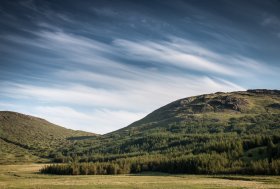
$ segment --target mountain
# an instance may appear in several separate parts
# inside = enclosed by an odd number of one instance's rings
[[[94,136],[94,134],[81,131],[76,131],[64,128],[51,123],[43,119],[35,117],[14,112],[4,111],[0,111],[0,153],[1,151],[0,163],[25,162],[43,161],[59,148],[69,145],[73,142],[71,139],[79,137]]]
[[[75,152],[80,157],[80,161],[118,161],[124,159],[127,161],[145,162],[149,165],[158,160],[164,162],[163,164],[171,163],[166,161],[176,162],[177,158],[190,161],[202,161],[200,170],[190,171],[190,173],[204,173],[209,171],[209,166],[214,172],[225,171],[234,172],[233,169],[242,171],[244,167],[270,167],[269,162],[280,159],[280,90],[272,90],[258,89],[252,90],[225,93],[221,92],[190,97],[175,101],[154,111],[142,119],[133,123],[125,128],[92,139],[88,139],[77,141],[71,149],[65,149],[62,153],[66,155],[66,152]],[[157,170],[166,171],[163,167]],[[220,165],[221,161],[225,164]],[[214,166],[219,165],[217,169]],[[187,170],[181,170],[182,173]],[[267,173],[263,170],[261,173]]]

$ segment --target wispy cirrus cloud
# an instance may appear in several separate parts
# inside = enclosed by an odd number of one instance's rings
[[[2,97],[37,104],[27,110],[21,111],[44,117],[53,122],[71,127],[71,128],[104,133],[123,127],[147,114],[151,111],[172,101],[187,96],[219,91],[245,90],[244,88],[220,77],[225,74],[231,77],[240,76],[239,68],[232,67],[232,62],[222,64],[218,63],[225,60],[223,56],[192,41],[173,37],[166,40],[142,41],[143,42],[121,39],[115,39],[109,45],[86,37],[59,31],[39,31],[31,33],[37,37],[31,41],[21,37],[8,35],[4,38],[11,43],[34,47],[54,55],[51,59],[47,58],[39,64],[49,66],[60,65],[44,76],[36,76],[40,78],[45,77],[52,78],[53,83],[43,86],[33,83],[23,83],[19,81],[0,83]],[[234,59],[235,55],[230,57],[232,61],[239,64],[243,72],[250,71],[246,68],[257,67],[261,64],[248,58],[239,57]],[[161,72],[158,68],[162,66],[170,67],[174,69],[195,70],[201,74],[188,74],[165,71]],[[147,67],[138,67],[132,61],[146,61]],[[33,64],[39,63],[32,57]],[[6,48],[9,52],[15,50]]]
[[[28,85],[13,83],[0,83],[2,89],[1,98],[15,99],[20,102],[22,100],[29,105],[34,104],[27,109],[26,105],[21,108],[8,106],[0,103],[1,109],[9,108],[11,110],[17,110],[25,113],[39,116],[47,119],[55,123],[67,126],[73,129],[77,129],[101,133],[112,131],[125,126],[141,118],[149,112],[174,100],[180,98],[187,96],[219,91],[245,90],[243,88],[230,82],[220,79],[216,79],[195,77],[186,79],[172,76],[162,76],[155,73],[153,81],[147,76],[147,80],[136,80],[128,81],[124,79],[116,78],[108,78],[104,80],[103,85],[109,85],[113,82],[117,82],[122,80],[122,83],[118,83],[118,89],[113,90],[111,89],[106,90],[82,85],[73,86],[68,84],[63,86],[59,85],[50,87],[40,87],[32,85]],[[73,72],[68,74],[72,74],[71,79],[78,81],[83,75],[87,75],[88,80],[96,78],[92,73]],[[62,74],[61,77],[66,76],[67,74]]]
[[[239,55],[223,54],[219,54],[209,50],[193,42],[187,40],[175,38],[177,40],[161,41],[154,42],[152,41],[131,41],[119,39],[115,40],[114,43],[115,45],[120,47],[120,51],[124,52],[129,58],[134,59],[136,58],[143,61],[151,61],[160,64],[182,68],[188,70],[195,70],[200,72],[218,74],[222,75],[237,76],[243,76],[250,73],[252,70],[264,72],[265,70],[268,71],[267,66],[253,59]],[[235,66],[239,64],[239,67]]]
[[[116,129],[116,125],[111,122],[116,123],[120,125],[126,125],[144,117],[145,115],[144,113],[124,111],[120,110],[101,109],[84,112],[78,111],[72,108],[61,106],[39,106],[34,109],[29,113],[40,117],[44,117],[48,120],[57,124],[66,125],[71,128],[76,130],[80,130],[92,132],[102,134],[110,132]]]
[[[119,61],[123,60],[127,60],[131,61],[140,60],[146,63],[153,62],[163,65],[188,70],[193,70],[201,72],[232,76],[243,76],[252,71],[247,69],[263,70],[267,65],[266,65],[249,57],[227,53],[228,54],[220,54],[204,47],[200,44],[196,42],[172,36],[167,38],[166,40],[150,40],[146,41],[141,40],[137,41],[124,39],[115,39],[110,44],[100,42],[96,40],[86,37],[61,31],[57,31],[55,26],[53,27],[54,31],[48,31],[42,30],[37,32],[29,31],[32,35],[36,36],[35,40],[29,40],[23,37],[13,35],[1,36],[6,41],[38,48],[57,55],[57,60],[63,59],[64,61],[75,62],[79,64],[87,64],[93,67],[100,64],[108,65],[114,67],[123,67],[124,63]],[[157,67],[153,63],[150,67]],[[7,46],[5,50],[9,50]],[[12,51],[16,51],[14,48]],[[239,67],[236,66],[238,63]]]
[[[167,42],[161,42],[157,43],[148,41],[144,42],[139,42],[141,41],[136,42],[125,40],[120,40],[120,39],[113,42],[122,49],[126,54],[132,58],[135,58],[146,61],[151,61],[156,62],[160,64],[167,64],[172,66],[176,66],[180,68],[195,70],[202,71],[206,71],[232,75],[231,71],[227,69],[222,65],[220,65],[204,58],[191,53],[183,52],[180,48],[179,50],[178,44],[175,44]]]

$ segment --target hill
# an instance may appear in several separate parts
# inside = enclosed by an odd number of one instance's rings
[[[275,115],[280,113],[280,90],[264,90],[259,89],[257,90],[252,90],[227,93],[218,92],[213,94],[208,94],[185,98],[176,101],[156,110],[142,119],[132,124],[127,127],[115,132],[115,133],[119,133],[133,130],[134,132],[138,132],[156,129],[162,129],[164,128],[175,133],[177,128],[181,133],[182,129],[187,129],[186,133],[201,133],[197,125],[192,132],[188,126],[189,125],[194,125],[193,121],[201,122],[201,125],[205,131],[211,131],[211,129],[206,127],[211,126],[214,130],[219,128],[213,127],[213,123],[226,124],[231,120],[237,119],[244,116],[249,116],[253,117],[261,115]],[[249,119],[248,123],[252,123],[254,121]],[[243,127],[244,131],[249,128]],[[226,130],[230,128],[222,128]]]
[[[94,134],[81,131],[76,131],[64,128],[51,123],[43,119],[35,117],[14,112],[4,111],[0,111],[0,153],[1,151],[0,163],[27,162],[46,161],[43,159],[48,159],[52,158],[52,154],[56,152],[58,149],[73,143],[73,137],[93,136]]]
[[[49,123],[44,120],[28,116],[21,120],[22,115],[17,118],[10,119],[5,124],[5,119],[1,118],[1,128],[5,128],[5,135],[1,134],[2,140],[10,145],[15,145],[22,150],[22,153],[28,152],[30,156],[43,157],[56,162],[71,162],[75,164],[47,168],[42,172],[62,174],[101,174],[134,173],[144,171],[161,171],[173,173],[205,173],[209,174],[224,173],[269,174],[280,174],[280,91],[259,89],[226,93],[220,92],[190,97],[175,101],[154,111],[142,119],[114,132],[98,136],[89,136],[85,133],[76,132],[52,125],[48,127]],[[20,129],[27,127],[32,129],[33,134],[25,133],[26,129],[20,132],[12,131],[11,127],[17,127],[21,125]],[[76,164],[80,162],[95,162],[91,165],[85,164]],[[19,138],[23,134],[23,139]],[[33,140],[38,142],[29,142]]]
[[[278,135],[280,130],[279,124],[280,124],[280,90],[249,90],[245,91],[226,93],[219,92],[212,94],[208,94],[185,98],[173,102],[152,112],[142,119],[133,123],[126,127],[111,133],[96,138],[92,150],[102,153],[118,153],[145,152],[170,150],[171,148],[185,144],[193,143],[185,141],[186,137],[194,138],[200,136],[213,136],[226,137],[227,142],[233,138],[240,138],[240,136],[250,139],[256,136],[271,136]],[[78,142],[77,146],[85,142],[90,142],[93,140],[84,140]],[[102,146],[99,150],[98,143]],[[192,151],[196,149],[189,149]]]
[[[156,110],[142,119],[124,128],[93,139],[88,139],[79,141],[70,149],[64,149],[63,155],[70,151],[75,152],[81,162],[85,161],[102,162],[117,162],[125,160],[137,165],[137,171],[132,168],[134,172],[146,170],[154,170],[172,172],[207,173],[245,172],[250,173],[260,173],[267,174],[272,166],[276,166],[280,169],[280,90],[253,90],[225,93],[220,92],[212,94],[206,94],[182,99],[178,100]],[[182,165],[177,162],[184,162]]]

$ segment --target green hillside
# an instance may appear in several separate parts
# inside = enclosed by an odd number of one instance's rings
[[[240,92],[222,93],[220,92],[181,99],[171,103],[153,112],[142,119],[120,130],[92,139],[88,139],[79,141],[69,149],[66,149],[61,153],[65,155],[70,152],[75,152],[81,162],[85,161],[118,162],[125,160],[131,162],[135,165],[131,167],[134,172],[141,171],[149,171],[153,170],[171,172],[208,173],[247,172],[268,174],[269,173],[274,174],[280,172],[280,91],[276,90],[249,90]],[[278,170],[270,171],[271,166],[276,166]]]
[[[227,93],[220,92],[212,94],[208,94],[180,99],[156,110],[142,119],[124,128],[108,134],[95,136],[85,133],[65,129],[49,123],[44,120],[20,114],[6,112],[1,114],[11,114],[9,118],[1,117],[1,144],[2,152],[6,152],[6,157],[11,157],[17,152],[13,159],[20,161],[27,159],[34,161],[39,157],[47,158],[55,162],[72,162],[68,165],[46,168],[45,172],[49,173],[68,174],[102,174],[135,173],[145,171],[160,171],[174,173],[207,173],[211,174],[224,173],[269,174],[280,174],[280,90],[249,90]],[[11,145],[17,146],[13,152]],[[82,162],[93,162],[93,164],[86,164]]]
[[[133,123],[127,127],[111,133],[101,136],[97,139],[79,141],[76,148],[83,144],[87,144],[95,141],[93,146],[89,148],[95,152],[115,154],[132,153],[159,152],[168,152],[174,148],[178,148],[182,147],[184,152],[188,149],[187,146],[192,146],[196,140],[209,141],[212,137],[221,140],[225,137],[225,141],[236,142],[234,139],[242,139],[250,141],[256,138],[275,137],[280,136],[280,91],[274,90],[249,90],[244,92],[221,93],[221,92],[180,99],[156,110],[142,119]],[[199,148],[203,148],[200,144],[195,149],[191,148],[189,150],[193,152]],[[204,146],[210,144],[205,142]]]
[[[165,129],[172,132],[176,132],[176,128],[180,132],[184,131],[188,133],[201,133],[197,125],[191,132],[191,128],[187,125],[193,125],[192,121],[201,122],[201,125],[206,132],[210,131],[208,127],[213,127],[213,122],[225,126],[229,122],[232,117],[237,119],[244,116],[255,117],[259,115],[274,115],[280,113],[280,92],[276,90],[248,90],[250,91],[243,92],[223,93],[219,92],[214,94],[209,94],[186,98],[175,101],[153,112],[142,119],[121,130],[116,132],[117,133],[134,130],[132,131],[138,132],[156,129]],[[243,127],[243,129],[248,129],[247,127]],[[253,120],[247,122],[251,123]],[[216,126],[214,129],[218,129]],[[220,129],[226,129],[225,127]],[[210,125],[207,123],[210,122]]]
[[[60,148],[64,146],[71,145],[73,142],[72,138],[75,137],[92,136],[93,134],[80,131],[76,131],[64,128],[51,123],[43,119],[35,117],[14,112],[2,111],[0,113],[0,151],[1,155],[0,159],[0,163],[27,162],[46,161],[46,159],[52,158],[52,154],[56,152]]]

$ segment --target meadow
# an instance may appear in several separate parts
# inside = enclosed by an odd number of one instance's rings
[[[39,173],[39,169],[45,165],[41,164],[27,164],[23,165],[0,165],[0,189],[6,189],[10,188],[17,189],[21,188],[26,189],[98,189],[104,189],[108,188],[119,189],[147,189],[153,188],[162,189],[170,189],[193,188],[268,188],[280,188],[280,176],[261,176],[227,175],[180,175],[174,175],[159,173],[150,173],[148,172],[139,174],[123,175],[106,175],[76,176],[44,175]]]

